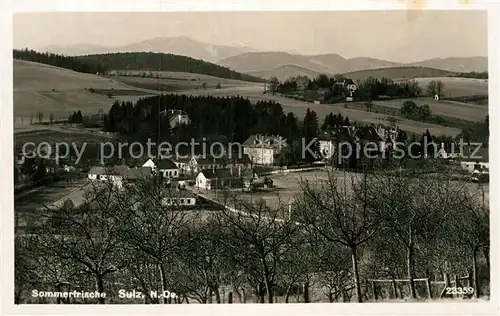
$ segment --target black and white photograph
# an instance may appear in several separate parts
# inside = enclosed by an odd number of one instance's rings
[[[195,12],[16,12],[12,14],[12,135],[12,152],[1,151],[11,178],[2,180],[2,186],[12,186],[14,208],[1,211],[13,213],[13,276],[13,303],[17,305],[138,305],[261,304],[269,307],[284,304],[355,305],[362,303],[436,303],[489,304],[493,286],[490,248],[490,176],[489,73],[494,71],[489,61],[488,10],[412,10],[287,11],[285,6],[281,11]]]

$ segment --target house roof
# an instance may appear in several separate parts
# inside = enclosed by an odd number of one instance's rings
[[[278,148],[281,146],[286,146],[286,140],[285,140],[280,136],[270,135],[254,134],[256,135],[251,135],[243,144],[243,146],[249,147],[268,148]]]
[[[147,178],[151,177],[151,169],[147,167],[142,167],[138,168],[132,168],[125,171],[124,178],[129,179],[134,179]]]
[[[107,169],[101,166],[94,166],[89,170],[89,174],[106,175],[106,174],[115,175],[119,175],[126,179],[137,179],[145,177],[151,177],[151,169],[147,167],[134,168],[130,168],[126,166],[120,165],[119,166],[115,166],[111,168]]]
[[[177,165],[170,159],[161,159],[156,162],[156,164],[157,168],[161,170],[172,169],[178,169]]]
[[[165,109],[159,112],[161,113],[159,114],[164,115],[186,115],[188,114],[184,111],[175,109]]]
[[[106,174],[106,171],[104,167],[98,166],[93,166],[95,167],[91,167],[90,171],[89,169],[89,174],[93,174],[100,175]]]
[[[225,164],[230,161],[228,159],[224,157],[218,158],[203,156],[205,157],[202,157],[196,158],[196,163],[197,161],[198,165],[207,165],[220,164],[225,165]]]
[[[222,179],[229,179],[236,178],[237,176],[237,172],[233,171],[233,174],[231,174],[231,170],[229,169],[217,169],[213,170],[207,169],[209,170],[204,170],[199,173],[201,173],[208,179],[217,179],[215,178]]]
[[[196,194],[189,190],[179,190],[175,188],[168,188],[163,191],[163,193],[165,198],[196,198]]]
[[[322,140],[327,141],[333,140],[337,138],[335,133],[330,130],[326,130],[318,136],[318,140]]]
[[[190,156],[186,156],[188,157],[177,157],[173,160],[176,162],[183,163],[187,163],[193,158]]]

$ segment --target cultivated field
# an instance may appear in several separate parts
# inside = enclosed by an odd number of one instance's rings
[[[140,95],[126,95],[122,96],[116,95],[111,98],[105,95],[90,92],[88,89],[113,89],[117,91],[129,91],[134,90],[136,94],[150,95],[156,92],[129,86],[120,82],[95,75],[76,72],[71,70],[27,61],[14,60],[13,66],[14,120],[14,125],[29,125],[32,116],[33,122],[38,121],[37,112],[43,112],[43,121],[48,121],[51,113],[58,119],[66,118],[76,110],[81,110],[83,115],[94,114],[100,109],[107,111],[115,100],[124,101],[136,101]]]
[[[260,85],[257,83],[216,77],[202,74],[179,72],[157,71],[125,70],[112,70],[109,77],[133,86],[147,85],[151,85],[152,82],[167,86],[177,87],[180,89],[193,89],[197,87],[202,88],[202,84],[203,82],[207,83],[207,88],[215,88],[216,85],[220,83],[222,87],[235,87],[253,85]],[[150,76],[152,77],[141,77],[144,75]],[[159,74],[159,80],[155,77]]]
[[[374,101],[373,103],[377,105],[386,106],[400,109],[405,101],[414,101],[418,106],[428,104],[431,109],[433,115],[453,117],[474,122],[479,121],[484,121],[485,117],[488,113],[488,106],[444,100],[436,101],[430,98],[415,98],[411,99],[402,99],[392,100]]]
[[[343,74],[348,78],[355,80],[363,80],[369,77],[380,78],[384,77],[389,78],[395,80],[416,78],[439,77],[443,77],[451,73],[451,72],[439,69],[432,68],[426,67],[388,67],[390,68],[370,69],[362,70]]]
[[[79,144],[84,143],[94,143],[107,142],[114,137],[105,133],[92,132],[88,130],[67,128],[67,130],[61,127],[58,129],[44,129],[19,132],[14,135],[14,144],[21,147],[23,143],[32,142],[38,144],[42,142],[46,142],[50,144],[54,144],[57,142],[65,142],[71,145],[71,143]]]
[[[415,78],[421,88],[425,91],[430,81],[435,80],[439,80],[443,82],[445,86],[443,92],[445,97],[457,97],[473,95],[488,95],[488,80],[486,79],[462,78],[456,77],[434,77],[430,78]]]

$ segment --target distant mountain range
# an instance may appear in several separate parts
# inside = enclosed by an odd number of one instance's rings
[[[285,65],[269,70],[255,71],[245,72],[248,74],[257,77],[268,79],[272,77],[277,77],[281,82],[291,77],[304,76],[304,75],[312,79],[319,75],[321,73],[309,69],[293,65]]]
[[[216,45],[197,41],[185,36],[165,37],[149,39],[139,42],[121,46],[106,46],[90,44],[84,44],[61,46],[56,45],[39,48],[38,51],[46,51],[70,56],[126,52],[160,52],[186,56],[218,64],[239,72],[246,73],[265,78],[276,76],[282,80],[292,76],[301,75],[314,76],[320,73],[331,74],[357,72],[355,71],[395,67],[424,67],[453,72],[482,72],[488,70],[488,57],[459,57],[437,58],[411,63],[400,63],[368,57],[345,58],[337,54],[304,55],[296,52],[283,52],[279,51],[263,52],[248,46],[232,46]]]
[[[188,37],[182,36],[177,37],[168,37],[154,38],[122,46],[108,46],[89,44],[65,45],[53,45],[44,47],[37,49],[38,51],[49,52],[71,56],[112,53],[129,52],[160,52],[186,56],[210,62],[216,62],[222,59],[248,52],[255,52],[257,50],[247,46],[233,46],[215,45],[194,40]]]
[[[302,75],[309,75],[312,73],[341,74],[365,70],[395,67],[421,67],[432,68],[452,72],[482,72],[488,70],[488,61],[487,57],[473,57],[461,58],[453,57],[441,59],[432,59],[411,63],[399,63],[367,57],[360,57],[348,59],[336,54],[310,55],[311,56],[279,52],[248,52],[240,55],[229,57],[220,61],[219,64],[240,72],[250,73],[254,75],[263,74],[267,77],[273,75],[279,78],[283,73],[283,67],[290,69],[295,66],[295,70],[302,69]]]

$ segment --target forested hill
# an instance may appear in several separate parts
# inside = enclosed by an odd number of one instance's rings
[[[42,53],[27,49],[25,50],[14,50],[14,59],[19,59],[47,64],[59,67],[71,69],[75,71],[89,73],[100,73],[104,74],[109,70],[126,70],[169,71],[195,73],[230,79],[257,82],[265,82],[265,79],[260,78],[236,72],[228,68],[211,63],[189,57],[171,54],[138,52],[130,53],[116,53],[89,55],[72,57],[48,53]]]
[[[40,63],[73,70],[78,72],[87,73],[105,73],[109,68],[104,65],[100,63],[91,62],[82,60],[77,57],[72,57],[66,56],[50,53],[42,53],[32,50],[25,49],[23,50],[19,50],[13,49],[13,58],[16,59]]]
[[[228,68],[211,63],[189,57],[171,54],[139,52],[137,53],[117,53],[80,56],[78,58],[83,61],[91,62],[97,64],[105,64],[109,69],[120,70],[126,70],[165,71],[195,73],[230,79],[257,82],[265,82],[265,80],[260,78],[236,72]]]

